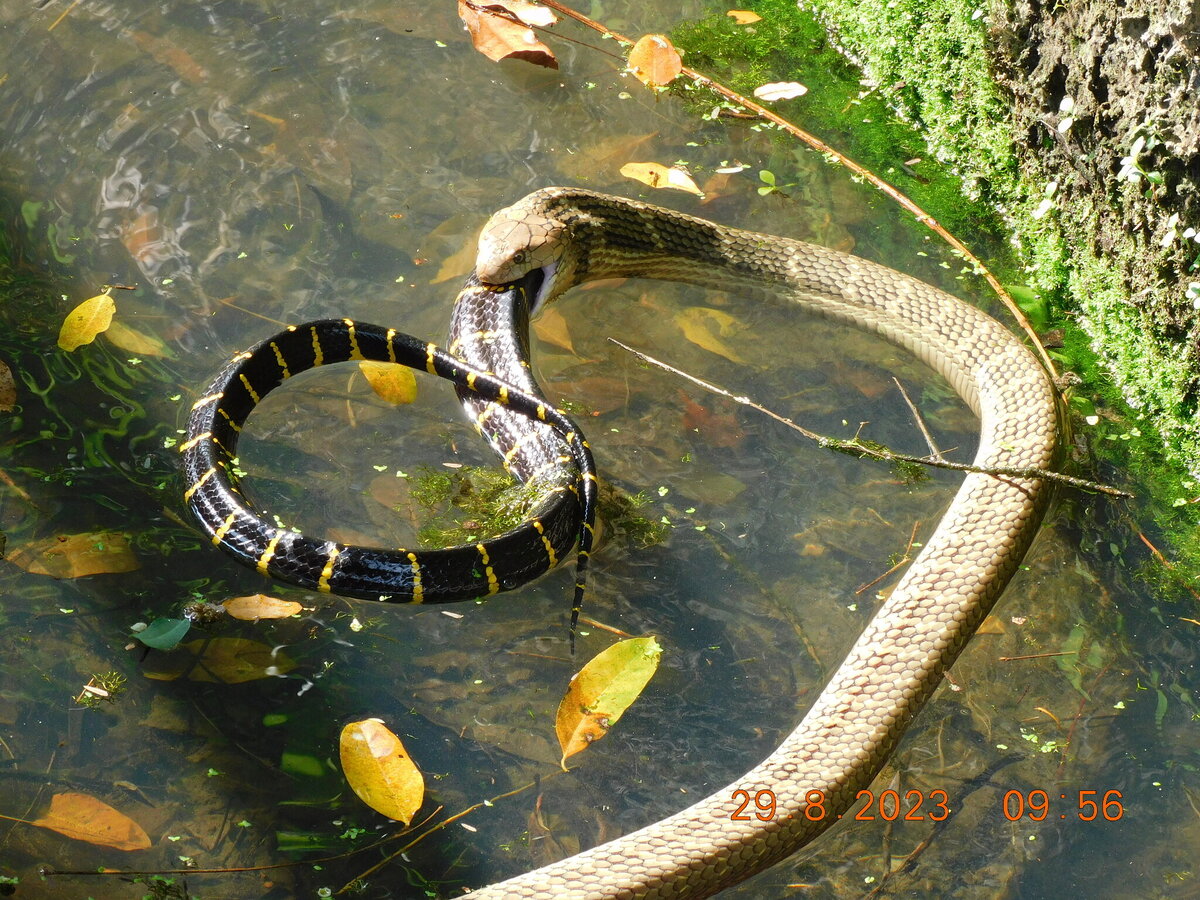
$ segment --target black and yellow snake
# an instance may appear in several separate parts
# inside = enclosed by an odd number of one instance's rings
[[[575,189],[547,188],[492,216],[481,237],[475,276],[461,295],[450,349],[478,368],[474,369],[411,338],[395,359],[457,380],[473,418],[520,476],[550,475],[548,504],[570,507],[555,524],[523,529],[524,559],[560,559],[576,533],[590,541],[591,529],[579,524],[594,482],[584,442],[567,418],[551,414],[528,375],[523,316],[580,282],[622,275],[666,279],[780,295],[807,311],[869,330],[914,353],[946,378],[982,421],[976,465],[1044,469],[1052,464],[1057,444],[1057,409],[1052,385],[1034,356],[996,320],[928,284],[871,262],[801,242],[735,229],[635,201]],[[1051,493],[1044,479],[968,474],[943,518],[802,721],[765,760],[732,784],[664,820],[557,863],[474,892],[480,898],[586,899],[707,897],[788,856],[834,823],[871,781],[1016,570],[1036,531]],[[384,555],[391,562],[371,568],[372,576],[397,578],[391,596],[432,600],[434,567],[420,551],[365,551],[288,535],[248,510],[227,476],[235,435],[257,398],[295,371],[333,358],[390,357],[392,342],[380,329],[337,322],[298,327],[233,360],[195,406],[184,451],[189,501],[214,542],[265,572],[306,586],[360,596],[379,596],[343,578],[343,564]],[[775,815],[768,820],[732,821],[736,791],[764,791],[775,794]],[[451,559],[486,559],[496,574],[477,593],[509,587],[510,570],[500,577],[498,550],[490,543],[448,551]],[[510,306],[500,285],[514,285],[531,303]],[[450,594],[485,584],[459,574]],[[485,311],[493,302],[518,312],[493,318]],[[478,370],[499,372],[498,381]]]

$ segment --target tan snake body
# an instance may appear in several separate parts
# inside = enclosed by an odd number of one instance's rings
[[[473,892],[472,898],[582,899],[707,897],[789,856],[834,823],[878,773],[906,729],[999,596],[1036,533],[1051,491],[1045,481],[968,474],[936,529],[801,722],[765,760],[731,784],[666,819],[562,861]],[[485,284],[505,284],[540,266],[547,274],[540,303],[553,299],[575,283],[617,276],[638,276],[741,289],[748,285],[787,296],[809,311],[871,331],[914,353],[945,377],[981,420],[976,465],[1045,468],[1052,465],[1057,445],[1057,408],[1053,386],[1035,357],[995,319],[934,287],[875,263],[806,243],[730,228],[647,204],[577,189],[547,188],[492,216],[481,237],[476,273]],[[735,790],[775,792],[776,816],[770,821],[731,821]],[[819,791],[824,813],[812,822],[804,812]]]

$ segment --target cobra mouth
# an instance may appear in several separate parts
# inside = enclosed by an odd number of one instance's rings
[[[557,265],[557,261],[531,270],[514,284],[522,286],[531,298],[529,313],[531,318],[537,315],[547,301]]]

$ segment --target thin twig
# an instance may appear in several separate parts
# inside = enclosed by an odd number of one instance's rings
[[[910,410],[917,426],[924,438],[930,450],[931,458],[942,460],[942,455],[916,406],[909,396],[899,379],[893,376],[893,380]]]
[[[982,275],[1032,342],[1049,374],[1056,382],[1059,374],[1035,331],[1015,301],[994,274],[960,241],[943,227],[937,220],[899,190],[862,165],[770,110],[697,71],[685,66],[680,73],[696,84],[708,88],[727,100],[776,125],[812,148],[843,165],[853,173],[867,181],[915,217],[920,223],[933,231],[956,251],[977,272]],[[626,44],[633,44],[632,40],[554,0],[541,0],[542,4],[599,32]]]
[[[744,396],[736,395],[714,384],[687,373],[633,348],[610,336],[610,341],[645,362],[663,369],[687,380],[709,391],[751,408],[791,428],[824,448],[856,456],[892,463],[908,463],[955,471],[984,474],[999,478],[1043,479],[1063,483],[1082,490],[1123,498],[1133,498],[1132,494],[1111,486],[1035,467],[980,466],[902,454],[877,444],[868,444],[857,437],[850,440],[835,438],[814,432]]]

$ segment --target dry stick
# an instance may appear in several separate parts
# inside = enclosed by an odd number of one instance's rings
[[[709,391],[756,410],[798,432],[821,447],[856,456],[893,463],[901,462],[957,471],[984,474],[999,478],[1045,479],[1062,483],[1084,490],[1122,498],[1133,498],[1132,494],[1104,484],[1034,467],[986,467],[897,453],[880,445],[868,445],[856,437],[849,440],[834,438],[814,432],[744,396],[738,396],[720,387],[674,367],[629,346],[610,336],[608,340],[645,362],[663,369],[687,380]]]
[[[911,199],[868,169],[838,151],[818,138],[750,99],[684,65],[680,73],[696,84],[708,88],[727,100],[774,124],[819,152],[835,160],[868,182],[914,216],[920,223],[933,231],[966,260],[988,283],[1032,342],[1049,374],[1057,381],[1058,373],[1037,335],[1019,307],[997,278],[970,250]],[[634,43],[630,39],[554,0],[541,0],[542,4],[599,32],[627,44]]]

